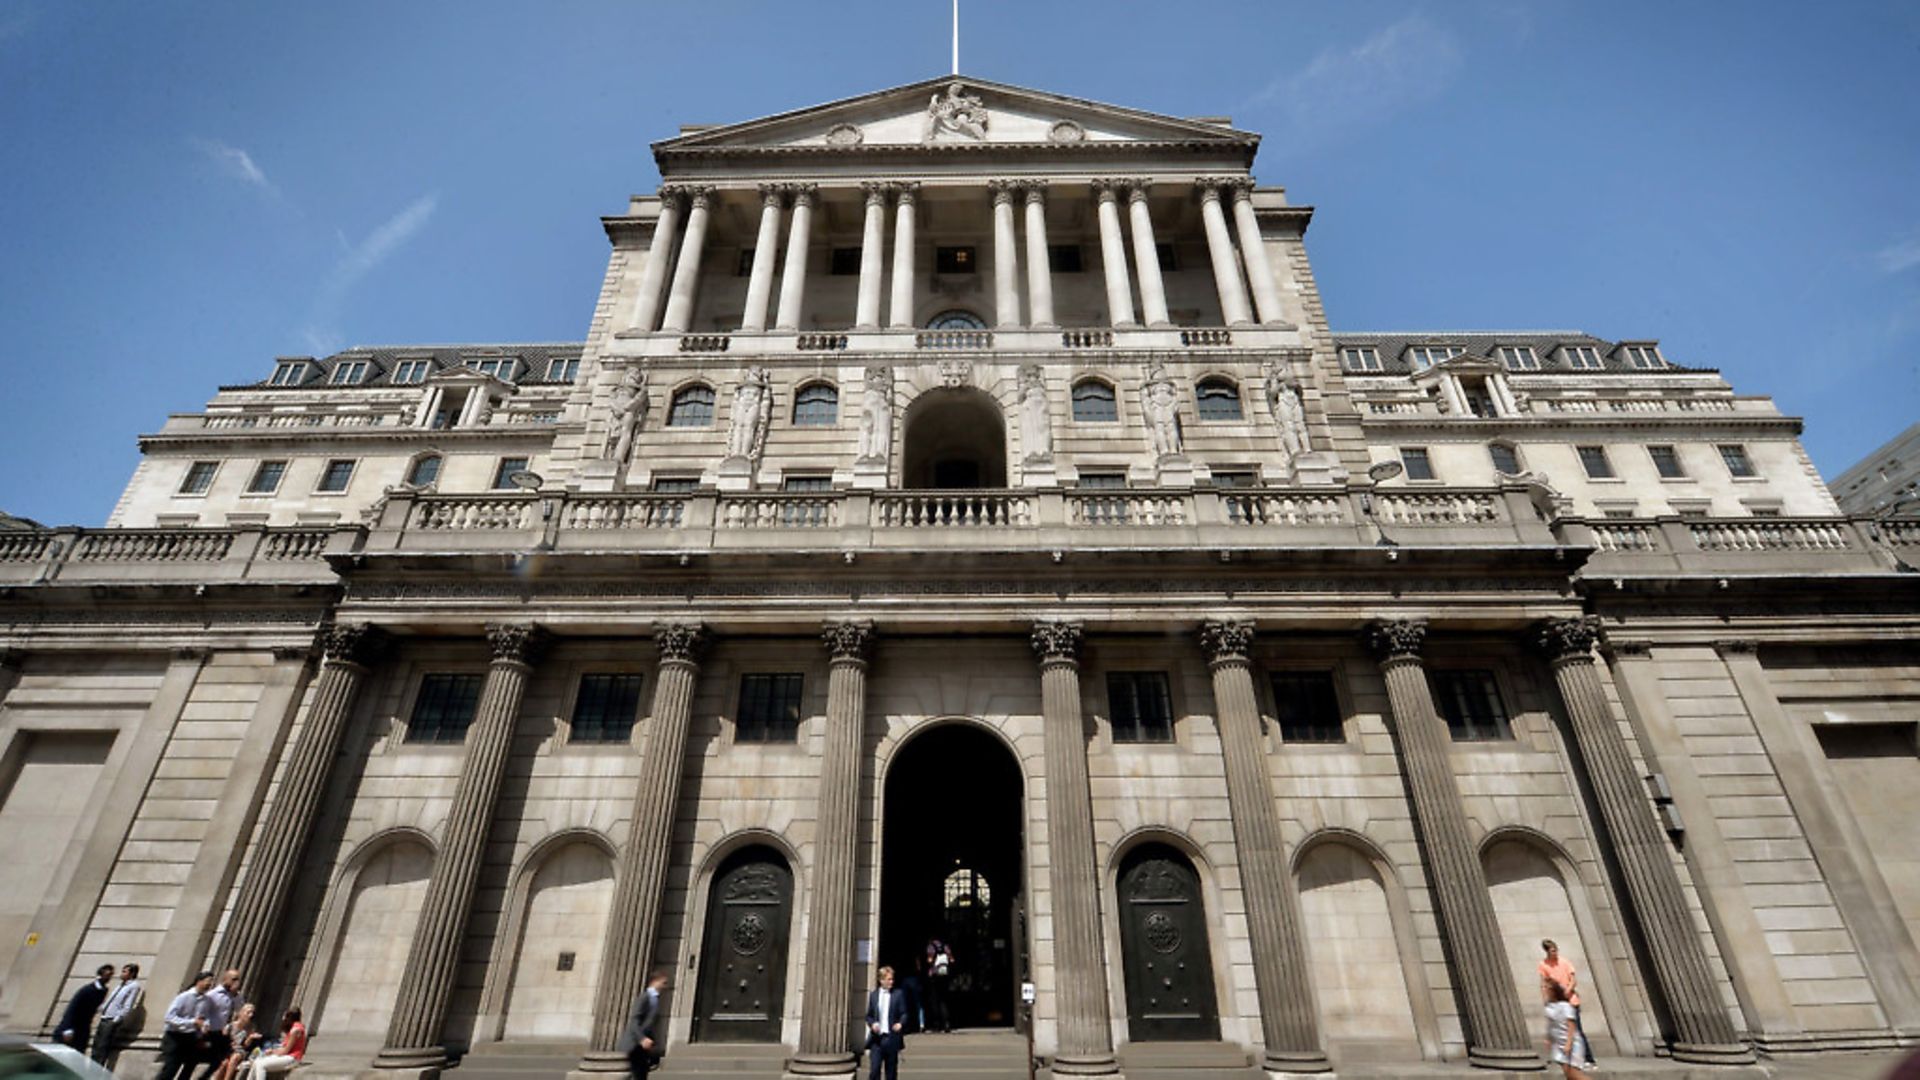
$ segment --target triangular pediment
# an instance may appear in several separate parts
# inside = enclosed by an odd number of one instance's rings
[[[654,145],[657,154],[765,149],[835,149],[1004,145],[1118,147],[1128,143],[1157,145],[1207,143],[1252,149],[1259,137],[1216,122],[1178,118],[961,76],[947,76],[751,121],[698,130]]]

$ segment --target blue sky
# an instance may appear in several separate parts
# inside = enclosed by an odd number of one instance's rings
[[[217,385],[264,378],[274,356],[366,343],[578,340],[584,333],[607,253],[597,217],[658,182],[647,145],[689,122],[732,122],[937,75],[948,65],[947,0],[825,3],[88,3],[0,0],[0,359],[8,375],[0,402],[0,509],[54,523],[101,523],[137,461],[136,435],[203,403]],[[1769,394],[1807,422],[1806,446],[1829,477],[1920,416],[1920,4],[1878,3],[1250,0],[1184,8],[1120,0],[1077,4],[963,0],[962,68],[972,75],[1178,115],[1225,114],[1264,137],[1256,175],[1319,209],[1308,242],[1335,330],[1581,328],[1609,338],[1657,336],[1673,361],[1722,368],[1742,393]]]

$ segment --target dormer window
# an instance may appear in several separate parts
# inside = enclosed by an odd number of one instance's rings
[[[1529,346],[1510,346],[1498,348],[1499,358],[1509,371],[1531,371],[1539,369],[1540,363],[1535,350]]]
[[[1372,347],[1348,347],[1341,350],[1343,367],[1347,370],[1354,372],[1377,372],[1382,370],[1382,365],[1378,350]]]
[[[304,362],[283,362],[278,364],[270,380],[270,385],[281,386],[292,386],[299,385],[305,381],[307,375],[308,365]]]
[[[390,382],[398,385],[417,384],[423,382],[432,369],[432,361],[425,359],[401,360],[393,370]]]
[[[1565,346],[1564,351],[1570,367],[1576,370],[1601,370],[1604,365],[1598,349],[1590,346]]]
[[[513,358],[486,358],[465,360],[464,366],[472,370],[507,381],[513,381],[517,361]]]
[[[1461,391],[1471,415],[1477,418],[1496,418],[1499,414],[1485,379],[1464,379],[1460,380]]]
[[[337,363],[329,380],[332,385],[357,385],[364,381],[369,367],[369,362],[362,360]]]
[[[1464,349],[1457,346],[1423,346],[1411,348],[1408,353],[1410,363],[1414,371],[1423,371],[1435,365],[1462,353]]]
[[[551,382],[563,382],[570,383],[576,381],[579,368],[579,358],[557,358],[550,361],[547,370],[547,380]]]
[[[1624,348],[1624,353],[1631,367],[1637,369],[1648,370],[1664,367],[1665,363],[1655,346],[1630,345]]]

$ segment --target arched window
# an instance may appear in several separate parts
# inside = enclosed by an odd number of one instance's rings
[[[935,330],[987,330],[987,323],[974,312],[958,309],[940,312],[928,321],[928,328]]]
[[[1243,419],[1243,413],[1238,388],[1231,380],[1216,376],[1203,379],[1196,386],[1197,414],[1202,421],[1237,421]]]
[[[1072,401],[1072,419],[1077,422],[1118,422],[1115,391],[1112,386],[1098,379],[1085,379],[1073,385],[1071,393]]]
[[[442,457],[436,454],[427,454],[416,459],[409,469],[406,480],[408,484],[419,487],[430,485],[436,482],[442,463]]]
[[[682,389],[674,395],[668,412],[667,427],[705,427],[712,423],[716,395],[711,387],[696,384]]]
[[[795,396],[791,421],[797,426],[830,426],[837,422],[838,393],[835,387],[822,383],[815,383],[800,388]]]

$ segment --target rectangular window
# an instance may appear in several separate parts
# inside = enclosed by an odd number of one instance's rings
[[[1125,473],[1115,472],[1083,472],[1078,475],[1077,487],[1084,488],[1114,489],[1127,487]]]
[[[1756,478],[1757,473],[1744,447],[1739,445],[1720,445],[1717,449],[1731,476],[1738,478]]]
[[[516,372],[517,360],[510,358],[489,358],[487,359],[473,359],[465,362],[464,366],[472,370],[511,382]]]
[[[1229,489],[1238,488],[1251,488],[1257,486],[1257,477],[1255,471],[1238,469],[1212,469],[1211,474],[1213,485],[1217,488]]]
[[[1401,461],[1408,479],[1416,481],[1428,481],[1436,479],[1436,475],[1432,467],[1427,448],[1421,447],[1410,447],[1400,449]]]
[[[1664,479],[1681,479],[1686,477],[1685,471],[1678,457],[1676,448],[1669,445],[1649,445],[1647,450],[1659,476]]]
[[[1331,672],[1284,672],[1271,675],[1279,733],[1284,743],[1339,743],[1345,741],[1343,720]]]
[[[401,360],[396,366],[391,377],[391,382],[395,384],[417,384],[423,382],[432,369],[432,361],[424,359]]]
[[[1461,353],[1463,349],[1457,346],[1412,347],[1408,352],[1410,365],[1414,371],[1422,371]]]
[[[630,739],[639,708],[643,678],[637,674],[589,674],[581,679],[570,726],[569,742],[624,742]]]
[[[1050,245],[1048,249],[1049,269],[1055,273],[1083,273],[1082,251],[1078,245]]]
[[[1666,366],[1655,347],[1649,346],[1627,346],[1624,351],[1631,367],[1638,369],[1656,369]]]
[[[1539,361],[1534,349],[1528,346],[1517,346],[1513,347],[1500,347],[1498,351],[1500,359],[1510,371],[1527,371],[1538,370],[1540,366]]]
[[[307,364],[303,362],[279,363],[270,381],[272,385],[281,386],[300,385],[306,378]]]
[[[1628,520],[1635,518],[1637,510],[1629,508],[1607,508],[1602,511],[1603,517],[1607,519]]]
[[[1372,347],[1349,347],[1342,349],[1342,362],[1346,370],[1357,372],[1377,372],[1383,370],[1378,350]]]
[[[797,673],[784,674],[752,674],[743,676],[736,725],[736,740],[742,742],[764,742],[791,741],[798,737],[803,676]]]
[[[818,475],[796,475],[783,477],[781,490],[789,492],[830,492],[832,488],[831,476]]]
[[[1570,366],[1577,370],[1598,370],[1604,367],[1599,351],[1592,346],[1566,346],[1565,350]]]
[[[368,368],[368,363],[364,360],[338,363],[333,370],[330,381],[331,385],[357,385],[363,381]]]
[[[1610,479],[1616,477],[1603,446],[1576,446],[1577,453],[1588,477],[1595,479]]]
[[[179,489],[180,494],[198,495],[206,493],[210,488],[219,464],[211,461],[198,461],[191,464]]]
[[[527,471],[529,459],[522,457],[506,457],[499,460],[491,487],[496,490],[505,490],[514,488],[511,478],[514,474]]]
[[[977,262],[975,248],[971,246],[936,246],[935,271],[942,274],[972,274],[977,272]]]
[[[476,712],[484,677],[476,674],[430,674],[423,677],[408,726],[406,740],[412,742],[453,743],[462,742]]]
[[[1516,448],[1505,444],[1495,443],[1489,445],[1488,450],[1495,472],[1512,475],[1521,473]]]
[[[580,362],[578,358],[557,358],[549,361],[547,376],[548,381],[572,383],[577,379]]]
[[[1436,703],[1455,741],[1484,741],[1511,738],[1510,724],[1493,671],[1481,669],[1439,670],[1431,672],[1431,682]]]
[[[657,477],[652,481],[651,490],[657,493],[676,494],[692,493],[697,489],[698,480],[694,477]]]
[[[330,460],[325,467],[316,490],[320,492],[343,492],[347,490],[356,464],[351,459]]]
[[[1172,711],[1167,677],[1164,672],[1110,672],[1107,677],[1108,698],[1115,743],[1169,743],[1173,741]]]
[[[1463,380],[1461,382],[1462,393],[1466,400],[1470,414],[1477,418],[1495,418],[1498,414],[1491,395],[1484,380]]]
[[[251,494],[268,494],[276,491],[284,474],[288,462],[282,461],[264,461],[259,464],[248,485],[247,492]]]

